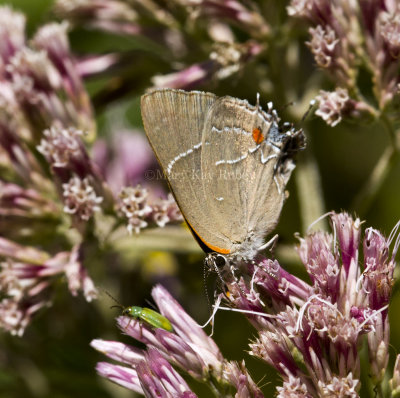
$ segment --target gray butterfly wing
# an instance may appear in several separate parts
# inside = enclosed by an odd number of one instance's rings
[[[202,187],[201,167],[202,133],[207,113],[217,97],[211,93],[197,92],[186,92],[181,90],[164,89],[152,91],[141,98],[141,110],[145,131],[152,147],[163,169],[176,200],[189,225],[208,246],[208,240],[219,243],[217,231],[214,221],[209,215],[205,205],[206,197]],[[214,250],[211,243],[210,249]]]
[[[280,188],[276,176],[276,166],[281,152],[269,139],[270,127],[274,126],[273,132],[276,132],[273,118],[258,108],[250,105],[245,101],[229,97],[224,97],[219,99],[212,105],[204,125],[203,136],[203,147],[201,157],[202,175],[212,175],[213,178],[203,180],[204,191],[208,193],[206,201],[210,216],[214,218],[218,225],[219,233],[231,242],[229,249],[231,253],[248,258],[252,258],[262,244],[264,236],[273,230],[278,220],[284,200],[284,185]]]

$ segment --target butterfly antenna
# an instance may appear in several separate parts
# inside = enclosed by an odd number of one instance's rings
[[[283,112],[288,108],[295,105],[295,102],[293,101],[291,101],[287,103],[282,106],[281,106],[276,110],[280,113]]]
[[[209,266],[209,265],[206,258],[203,263],[203,284],[205,295],[207,300],[207,304],[209,312],[210,313],[212,312],[212,308],[210,299],[207,287],[207,273]]]
[[[153,309],[158,312],[159,310],[156,305],[152,302],[150,300],[146,299],[145,301],[148,306],[149,307]]]

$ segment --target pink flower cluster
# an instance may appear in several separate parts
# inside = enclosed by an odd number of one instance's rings
[[[284,270],[276,260],[261,258],[249,263],[236,264],[242,275],[239,279],[233,276],[226,283],[229,294],[224,299],[231,306],[245,313],[259,336],[250,344],[250,354],[273,366],[281,376],[284,382],[276,389],[279,398],[327,396],[358,397],[361,385],[360,343],[366,340],[370,365],[366,371],[375,384],[382,382],[389,362],[389,330],[388,309],[393,283],[394,259],[400,244],[400,238],[397,234],[398,224],[388,239],[374,228],[367,228],[362,238],[361,222],[345,213],[329,213],[333,234],[317,232],[300,239],[297,251],[311,281],[307,283]],[[118,317],[118,325],[127,334],[146,345],[147,352],[116,342],[93,341],[92,345],[113,359],[124,363],[127,367],[102,363],[98,364],[97,370],[103,376],[126,387],[144,393],[147,397],[167,396],[168,385],[173,385],[189,394],[189,387],[179,377],[174,368],[182,370],[194,378],[218,380],[218,386],[231,385],[240,397],[263,396],[250,379],[244,364],[233,363],[224,359],[215,345],[162,287],[156,287],[152,293],[162,315],[171,321],[175,332],[158,329],[127,317]],[[392,385],[398,385],[398,375],[395,370]]]

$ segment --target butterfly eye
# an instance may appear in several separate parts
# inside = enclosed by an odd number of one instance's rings
[[[225,256],[221,255],[216,255],[215,258],[215,266],[220,269],[222,269],[226,266],[227,262],[227,260]]]

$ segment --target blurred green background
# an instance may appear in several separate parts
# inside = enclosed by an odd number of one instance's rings
[[[97,361],[107,359],[89,346],[90,341],[95,338],[133,342],[117,330],[114,319],[118,312],[109,308],[114,303],[103,293],[95,303],[87,303],[82,297],[72,298],[63,283],[54,290],[55,299],[51,308],[42,311],[27,329],[22,339],[1,332],[0,369],[0,396],[5,398],[130,397],[134,394],[97,376],[94,369]],[[149,231],[137,237],[121,239],[120,247],[89,247],[86,264],[95,283],[115,296],[124,304],[147,306],[152,286],[159,281],[170,289],[187,311],[201,324],[208,318],[208,306],[203,283],[203,255],[186,228],[179,227],[172,229],[179,240],[171,241],[170,230]],[[319,169],[326,210],[346,210],[356,214],[358,209],[353,207],[354,200],[389,141],[387,135],[379,125],[360,125],[341,123],[337,128],[330,128],[320,119],[314,118],[305,122],[303,126],[308,140],[307,154],[303,153],[299,156],[299,169],[307,156],[314,156]],[[142,129],[139,105],[139,97],[150,84],[150,77],[155,73],[169,73],[168,64],[151,64],[152,54],[142,42],[92,31],[76,30],[70,35],[72,48],[77,54],[100,53],[119,50],[132,52],[131,67],[135,70],[137,86],[117,101],[104,100],[104,90],[111,78],[90,79],[86,83],[95,105],[99,136],[113,134],[106,122],[107,116],[124,108],[126,120],[134,127]],[[221,311],[216,318],[214,337],[226,358],[239,360],[244,357],[254,379],[262,385],[266,396],[273,395],[280,377],[269,367],[246,354],[248,343],[256,333],[238,314]],[[368,209],[360,215],[366,226],[373,226],[388,235],[400,216],[400,164],[396,164],[387,177],[379,193]],[[298,276],[306,277],[292,247],[296,242],[294,232],[302,232],[295,178],[288,185],[290,196],[285,205],[277,231],[280,235],[279,245],[284,248],[276,252],[283,266]],[[322,89],[333,89],[332,83],[317,71],[312,58],[304,44],[305,37],[300,37],[298,45],[301,55],[300,70],[293,74],[282,65],[281,78],[300,96],[306,81],[312,75]],[[225,80],[219,85],[202,86],[202,90],[245,98],[254,103],[258,87],[253,75],[251,64],[239,77]],[[27,15],[29,37],[38,26],[54,18],[50,11],[52,0],[15,0],[10,2],[0,1],[1,4],[10,4]],[[397,312],[400,305],[398,291],[395,286],[390,312],[391,320],[391,355],[394,359],[400,345],[400,324],[397,319]],[[300,122],[292,119],[291,110],[283,99],[277,82],[273,100],[278,109],[285,108],[282,113],[284,120]],[[192,388],[202,396],[207,396],[200,385],[194,384]]]

